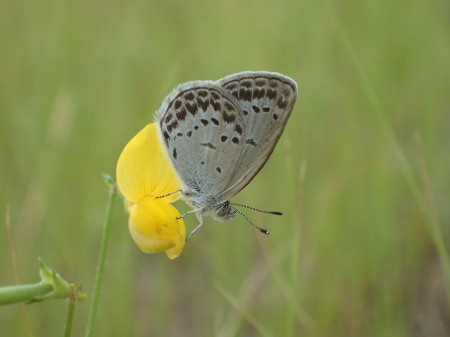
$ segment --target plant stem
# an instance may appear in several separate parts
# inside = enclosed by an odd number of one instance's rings
[[[117,197],[117,187],[116,183],[110,185],[108,204],[101,245],[100,253],[98,261],[95,283],[91,306],[88,319],[88,323],[86,331],[85,337],[91,337],[92,335],[96,317],[99,298],[103,279],[107,252],[109,241],[111,225],[112,215],[113,214],[115,201]]]
[[[42,296],[47,294],[53,290],[53,286],[48,284],[35,283],[37,284],[20,285],[1,287],[0,290],[0,306],[5,305],[29,301],[36,297]]]
[[[64,332],[64,337],[69,337],[71,336],[73,321],[75,306],[75,302],[76,300],[72,298],[69,298],[68,304],[68,308],[65,325]]]

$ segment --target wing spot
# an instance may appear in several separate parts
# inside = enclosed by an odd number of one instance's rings
[[[259,113],[260,112],[260,108],[254,105],[253,104],[252,108],[255,113]]]
[[[177,159],[177,152],[175,147],[173,150],[173,158],[176,159]]]
[[[208,94],[209,93],[205,90],[198,90],[197,94],[202,97],[206,97]]]
[[[270,107],[264,107],[262,108],[263,112],[269,112],[270,111]]]
[[[209,124],[209,121],[205,119],[202,119],[200,120],[203,125],[205,126]]]
[[[242,86],[248,88],[250,88],[252,86],[252,82],[249,80],[245,80],[240,83],[241,85]]]
[[[265,94],[265,90],[263,89],[256,88],[253,93],[253,98],[260,99],[264,98]]]
[[[165,119],[164,118],[165,123],[169,123],[173,116],[174,115],[170,113],[168,114],[167,115]]]
[[[205,161],[201,161],[200,163],[201,165],[205,165]]]
[[[232,123],[234,122],[236,118],[235,114],[229,114],[224,111],[222,111],[222,115],[223,119],[226,123]]]
[[[222,171],[220,167],[216,167],[216,169],[217,173],[221,174],[222,172]]]
[[[283,97],[280,97],[277,101],[277,105],[280,109],[284,109],[286,108],[288,103],[287,100],[284,100]]]
[[[233,137],[232,140],[233,143],[235,144],[239,144],[239,139],[237,137]]]
[[[184,95],[184,98],[189,101],[190,101],[194,100],[195,96],[193,92],[188,92],[188,93]]]
[[[257,146],[257,145],[253,138],[249,139],[248,138],[245,142],[245,143],[253,146]]]
[[[178,124],[178,121],[174,120],[176,121],[174,121],[170,124],[167,125],[167,129],[169,133],[171,133],[173,129],[177,128]]]
[[[204,110],[202,111],[206,111],[209,106],[209,101],[207,100],[203,100],[205,99],[198,98],[197,101],[198,105]]]
[[[243,110],[244,115],[248,115],[248,111],[247,110]]]
[[[215,117],[211,118],[211,122],[216,125],[219,125],[219,121],[215,118],[213,118]]]
[[[233,82],[229,83],[226,87],[226,89],[231,91],[232,90],[236,88],[237,87],[237,83],[236,82]]]
[[[245,101],[251,101],[252,99],[252,91],[247,89],[242,88],[239,92],[239,99],[241,99]]]
[[[282,93],[283,95],[283,97],[284,95],[286,99],[290,97],[292,93],[292,92],[289,87],[285,87]]]
[[[192,131],[188,131],[187,134],[188,137],[191,137],[192,135]]]
[[[212,91],[211,94],[212,98],[216,100],[220,99],[220,95],[216,92]]]
[[[221,111],[221,106],[220,102],[215,101],[212,99],[210,99],[210,103],[212,106],[214,110],[215,111],[219,111],[217,112]]]
[[[197,104],[193,103],[188,103],[185,105],[187,109],[192,116],[196,115],[198,108]]]
[[[215,151],[216,148],[213,144],[209,142],[210,143],[200,143],[201,146],[203,146],[207,147],[211,149],[214,149]]]
[[[238,134],[242,135],[243,130],[241,126],[242,125],[236,124],[235,129],[235,130]]]
[[[278,120],[279,116],[277,114],[273,114],[273,118],[274,120]]]
[[[235,107],[228,101],[226,101],[224,105],[225,109],[229,111],[233,112],[235,111]]]
[[[198,124],[197,126],[196,124],[194,127],[194,130],[198,130],[199,128]]]
[[[276,98],[277,94],[276,91],[272,89],[268,89],[266,95],[269,99],[273,99],[272,100]]]
[[[182,104],[181,100],[176,100],[174,104],[174,108],[177,109],[182,105]]]
[[[167,131],[165,131],[164,130],[163,135],[166,141],[167,140],[170,138],[170,137]]]
[[[221,141],[224,142],[229,138],[225,135],[222,135],[221,137]]]
[[[256,86],[261,87],[265,86],[266,84],[266,80],[262,78],[257,78],[255,82]]]
[[[271,79],[269,82],[269,86],[273,88],[276,88],[278,86],[279,82],[279,81],[275,79]]]
[[[182,137],[183,135],[183,133],[177,133],[178,138],[179,137]]]
[[[184,121],[187,114],[186,110],[183,107],[181,110],[176,113],[176,118],[180,121]]]

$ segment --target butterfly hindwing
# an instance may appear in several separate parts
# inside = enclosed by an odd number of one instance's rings
[[[185,83],[176,88],[166,99],[158,113],[161,134],[169,156],[177,172],[190,191],[196,193],[206,200],[210,196],[215,196],[227,188],[230,180],[230,175],[238,165],[239,158],[243,148],[244,134],[244,126],[241,115],[241,111],[232,98],[224,89],[209,81],[195,81]],[[201,203],[203,200],[195,200]]]

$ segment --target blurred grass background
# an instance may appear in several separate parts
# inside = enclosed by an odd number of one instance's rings
[[[449,336],[450,326],[445,259],[448,255],[450,212],[450,117],[449,4],[445,1],[407,0],[353,1],[181,1],[37,1],[0,1],[0,247],[0,285],[14,284],[5,223],[6,208],[9,204],[18,272],[21,283],[37,282],[38,255],[71,282],[82,282],[85,290],[91,295],[107,196],[100,174],[114,174],[116,161],[124,145],[151,120],[166,94],[182,81],[218,78],[244,70],[280,71],[299,83],[299,99],[281,141],[265,168],[234,200],[263,209],[284,211],[283,217],[246,212],[257,224],[271,229],[271,236],[263,236],[239,217],[223,224],[209,219],[204,227],[187,245],[179,260],[169,261],[164,254],[146,255],[137,250],[128,233],[127,218],[118,202],[95,336]],[[62,301],[49,301],[27,307],[34,336],[61,336],[66,307]],[[0,331],[2,336],[27,336],[27,327],[19,306],[0,307]],[[90,299],[76,306],[74,336],[83,336]]]

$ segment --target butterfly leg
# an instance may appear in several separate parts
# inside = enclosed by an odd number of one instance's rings
[[[196,214],[199,221],[199,223],[192,231],[189,235],[186,240],[189,240],[193,235],[196,232],[202,227],[203,223],[203,216],[201,212]],[[196,211],[195,209],[194,211]]]
[[[176,190],[167,194],[155,197],[157,198],[155,199],[163,198],[174,194],[179,192],[180,193],[184,196],[184,192],[180,189],[178,190]]]
[[[203,208],[199,208],[197,209],[191,210],[183,214],[179,217],[177,217],[177,219],[181,219],[186,217],[188,215],[194,213],[200,212],[202,209]]]

